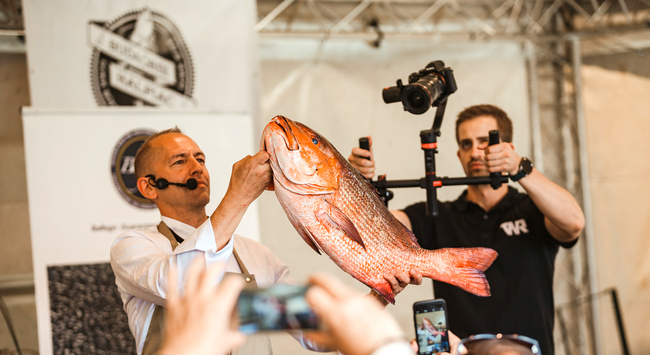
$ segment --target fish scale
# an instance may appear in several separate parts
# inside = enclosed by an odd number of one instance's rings
[[[489,296],[489,285],[483,273],[498,256],[494,250],[487,248],[449,248],[434,250],[421,249],[411,232],[397,220],[381,201],[375,190],[326,139],[305,125],[277,115],[265,128],[262,136],[261,147],[270,153],[270,163],[274,177],[273,188],[280,203],[292,224],[304,240],[317,252],[324,252],[344,271],[375,290],[389,302],[394,303],[393,289],[383,276],[401,271],[420,270],[423,276],[452,284],[480,296]]]

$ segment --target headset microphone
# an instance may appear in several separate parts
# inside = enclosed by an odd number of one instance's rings
[[[190,190],[194,190],[198,187],[198,183],[196,179],[192,178],[188,179],[186,183],[177,183],[169,182],[165,179],[161,178],[162,179],[156,179],[154,175],[146,175],[149,179],[150,185],[162,190],[166,188],[170,185],[175,185],[181,187],[185,187]]]

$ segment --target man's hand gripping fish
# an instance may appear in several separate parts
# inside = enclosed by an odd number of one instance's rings
[[[487,248],[449,248],[434,250],[422,249],[411,232],[392,215],[379,198],[375,190],[326,139],[301,123],[292,121],[282,116],[276,116],[265,128],[262,135],[261,147],[270,154],[274,179],[273,188],[290,221],[301,236],[317,253],[325,252],[340,268],[379,293],[389,302],[394,303],[394,295],[390,285],[383,276],[401,270],[419,269],[425,277],[449,283],[479,296],[490,296],[489,284],[483,273],[492,263],[498,254],[494,250]]]

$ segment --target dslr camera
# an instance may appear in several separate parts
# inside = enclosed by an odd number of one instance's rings
[[[404,110],[414,114],[424,114],[430,107],[437,106],[445,101],[448,96],[457,90],[455,79],[451,68],[446,68],[444,62],[437,60],[429,63],[425,68],[413,73],[409,76],[408,85],[403,85],[402,80],[398,78],[396,86],[384,88],[382,94],[385,103],[391,103],[401,101],[404,107]]]

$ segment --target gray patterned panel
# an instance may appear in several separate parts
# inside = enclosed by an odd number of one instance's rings
[[[122,302],[115,282],[115,278],[109,263],[96,264],[56,266],[48,267],[48,273],[53,345],[53,354],[96,354],[100,355],[119,354],[136,354],[135,341],[129,329],[127,316],[122,307]]]

